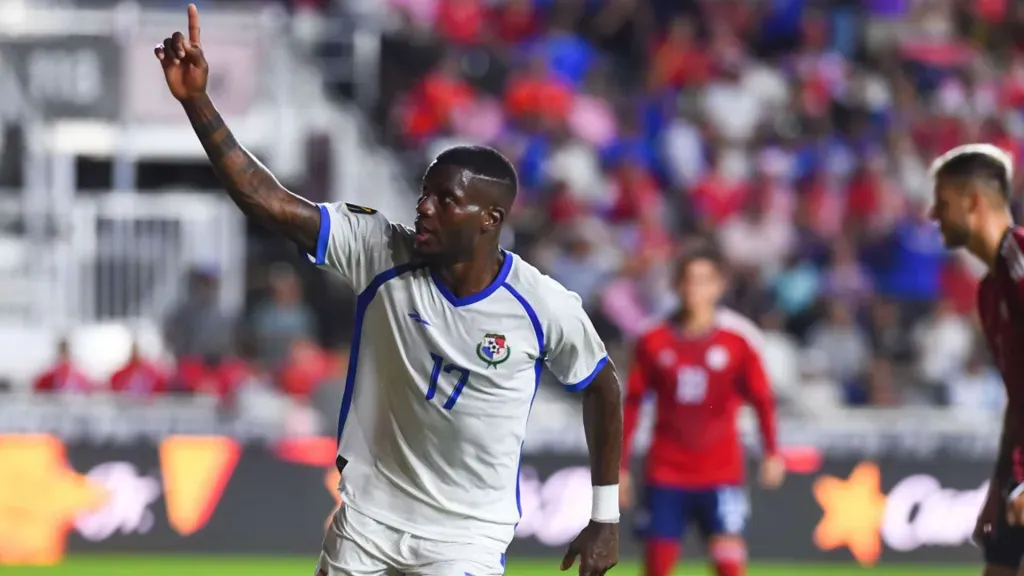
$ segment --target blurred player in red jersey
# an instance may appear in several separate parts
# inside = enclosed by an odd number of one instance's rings
[[[1012,160],[1006,152],[990,144],[968,144],[953,149],[935,160],[931,169],[934,180],[934,204],[931,217],[938,223],[945,244],[949,249],[964,248],[987,264],[988,271],[978,288],[978,306],[981,323],[995,362],[1003,377],[1008,399],[998,457],[986,502],[976,523],[973,540],[984,549],[984,576],[1018,576],[1024,554],[1024,439],[1024,353],[1024,254],[1024,229],[1014,225],[1009,206],[1013,169]]]
[[[773,394],[759,354],[761,334],[753,323],[735,312],[719,307],[725,286],[719,255],[710,248],[701,248],[687,255],[678,266],[676,286],[683,306],[673,318],[642,336],[636,345],[624,410],[624,444],[621,476],[621,505],[628,506],[632,498],[628,469],[632,439],[643,399],[650,393],[656,397],[656,417],[653,440],[646,461],[645,486],[637,521],[638,535],[645,541],[645,576],[669,576],[678,557],[684,533],[690,523],[696,523],[706,541],[708,553],[718,576],[740,576],[745,573],[746,549],[743,534],[748,513],[748,501],[744,485],[744,451],[736,424],[738,408],[746,401],[755,407],[760,424],[765,455],[760,478],[768,488],[780,485],[786,468],[777,452]]]

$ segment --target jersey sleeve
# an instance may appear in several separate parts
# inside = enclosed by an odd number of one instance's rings
[[[549,371],[570,391],[579,391],[585,389],[608,362],[607,352],[592,323],[583,308],[581,298],[577,295],[559,286],[552,290],[553,294],[548,294],[549,312],[548,326],[546,330],[546,349],[545,362]]]
[[[777,452],[777,435],[775,402],[773,390],[763,362],[763,336],[757,328],[752,326],[744,339],[745,348],[744,352],[743,389],[747,400],[754,409],[757,415],[762,441],[762,448],[766,454],[773,454]]]
[[[765,366],[763,351],[765,346],[764,335],[756,325],[747,318],[730,310],[724,310],[718,315],[722,326],[737,337],[736,344],[738,354],[742,361],[740,377],[740,391],[757,414],[762,440],[762,448],[766,454],[774,454],[777,450],[777,438],[776,415],[774,393]]]
[[[408,260],[407,240],[411,233],[403,226],[392,223],[376,210],[348,203],[318,204],[321,218],[315,254],[306,255],[317,266],[335,271],[352,286],[357,293],[362,291],[377,275]]]

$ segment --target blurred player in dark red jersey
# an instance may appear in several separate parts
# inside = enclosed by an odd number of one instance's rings
[[[1014,225],[1009,206],[1013,167],[1009,155],[995,146],[987,144],[968,144],[949,151],[933,163],[934,189],[933,218],[938,224],[946,246],[951,249],[965,248],[988,265],[988,273],[979,286],[978,305],[981,322],[994,359],[1003,377],[1008,399],[996,467],[990,482],[989,494],[975,527],[974,540],[984,551],[985,564],[984,576],[1017,576],[1024,556],[1024,499],[1020,496],[1024,487],[1024,326],[1024,229]]]
[[[754,406],[760,423],[765,457],[761,471],[762,482],[770,488],[780,485],[786,468],[777,453],[773,395],[759,353],[761,334],[754,324],[737,313],[718,306],[725,286],[718,253],[703,247],[687,255],[678,266],[676,286],[683,306],[673,318],[642,336],[636,345],[624,411],[624,447],[621,473],[621,505],[628,506],[632,498],[628,469],[631,444],[642,402],[649,393],[656,397],[656,416],[653,440],[646,459],[645,485],[637,517],[638,534],[645,543],[645,576],[669,576],[677,559],[686,527],[695,522],[705,539],[710,560],[719,576],[740,576],[745,573],[746,551],[743,534],[748,513],[748,501],[744,485],[744,450],[737,428],[737,411],[745,401]]]

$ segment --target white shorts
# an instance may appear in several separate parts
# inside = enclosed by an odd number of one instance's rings
[[[381,523],[342,504],[327,530],[315,576],[501,576],[504,572],[504,554],[500,551],[482,548],[478,545],[435,541],[401,531]]]

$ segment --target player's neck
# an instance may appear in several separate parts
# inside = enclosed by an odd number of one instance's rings
[[[504,259],[510,257],[498,248],[484,257],[474,257],[473,259],[435,267],[434,272],[456,298],[464,298],[476,294],[485,290],[493,283],[503,267]]]
[[[715,320],[715,310],[708,311],[683,311],[678,318],[677,325],[679,331],[686,337],[699,337],[705,335],[714,328]]]
[[[1004,237],[1008,229],[1014,225],[1010,213],[997,213],[979,229],[979,233],[974,236],[967,246],[968,251],[983,261],[990,269],[994,266]]]

